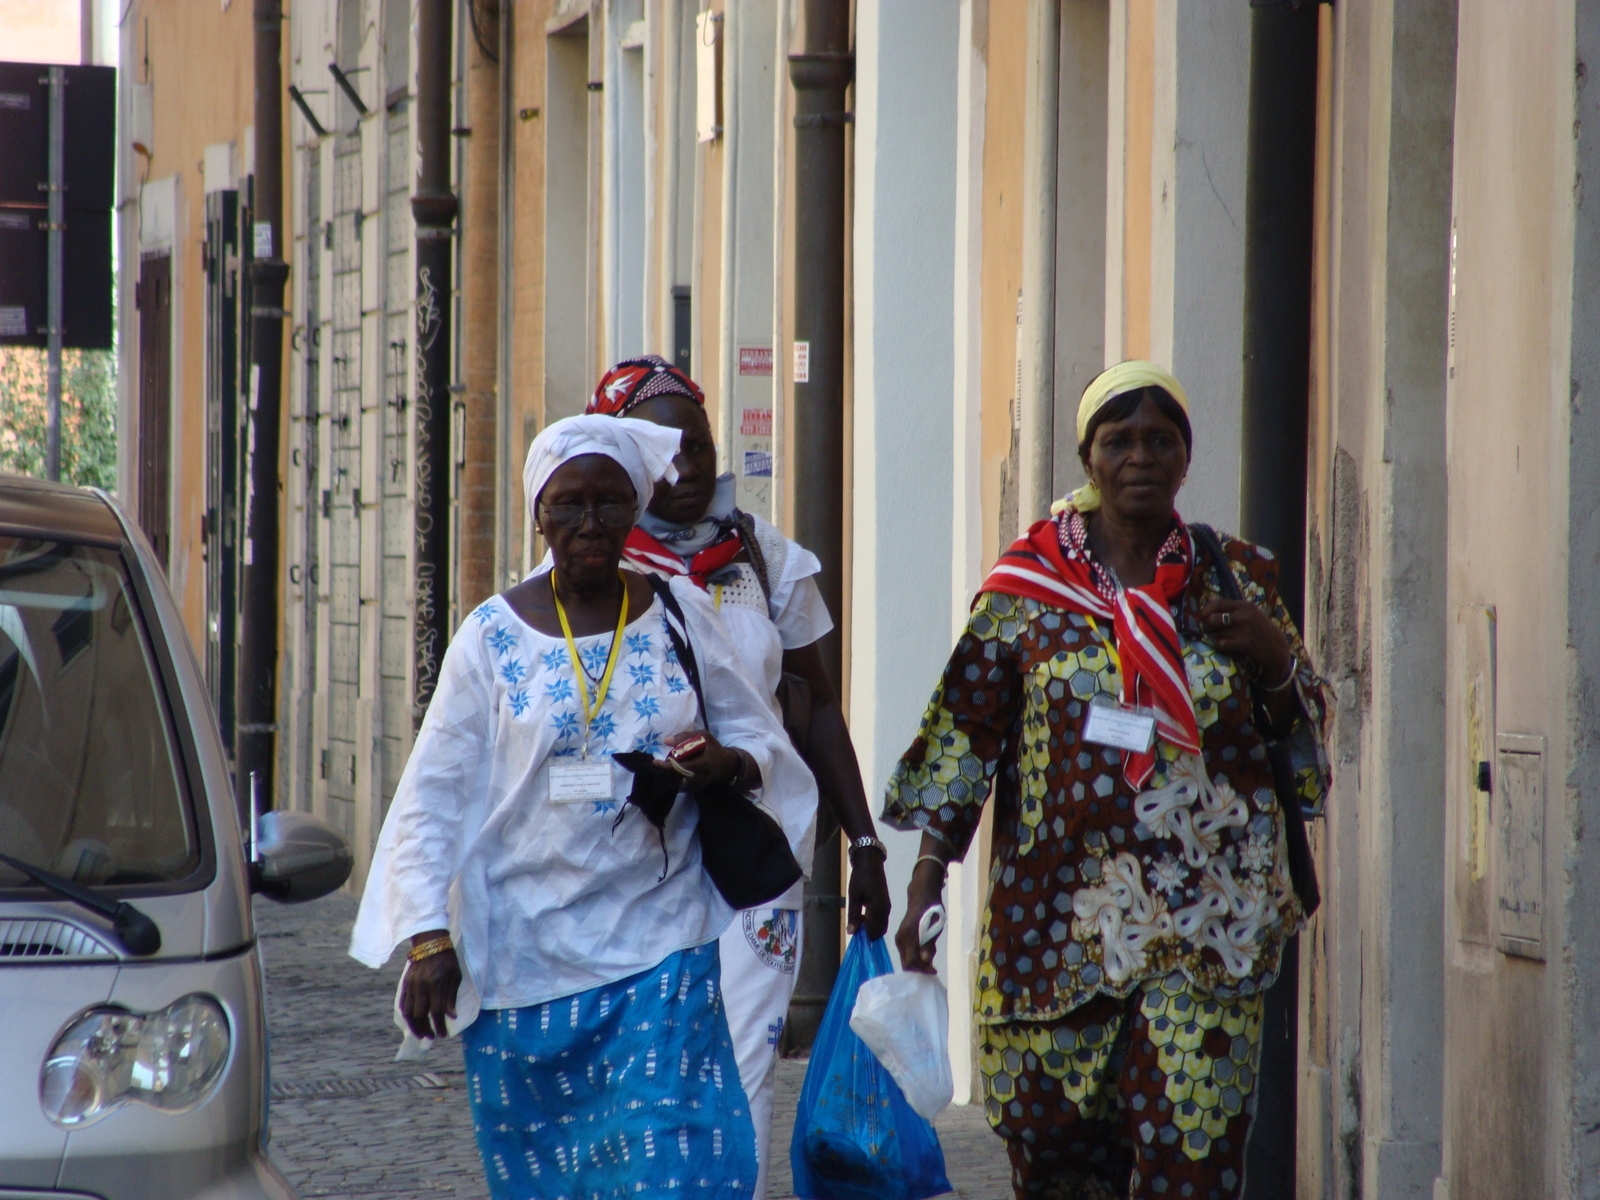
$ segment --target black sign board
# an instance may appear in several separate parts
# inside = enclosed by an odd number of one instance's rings
[[[111,67],[67,66],[64,96],[65,229],[63,236],[63,345],[80,350],[112,348],[113,267],[112,232],[115,169],[116,71]],[[46,346],[46,251],[48,214],[49,64],[0,63],[0,345]]]

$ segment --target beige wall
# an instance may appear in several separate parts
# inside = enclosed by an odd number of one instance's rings
[[[1455,142],[1454,352],[1449,389],[1449,601],[1454,624],[1446,683],[1449,799],[1446,1042],[1446,1167],[1452,1199],[1557,1194],[1562,1133],[1558,1032],[1563,1026],[1559,929],[1565,917],[1559,880],[1566,829],[1558,801],[1568,740],[1566,656],[1567,451],[1572,289],[1574,7],[1571,0],[1532,0],[1512,7],[1494,0],[1461,0]],[[1522,733],[1545,739],[1547,879],[1532,885],[1543,896],[1546,964],[1506,955],[1496,945],[1500,901],[1517,869],[1501,835],[1521,839],[1520,821],[1505,828],[1508,780],[1494,752],[1495,736]],[[1469,680],[1484,680],[1483,745],[1469,748]],[[1480,805],[1471,760],[1491,760],[1497,775],[1491,803]],[[1492,659],[1485,655],[1486,608],[1494,611]]]
[[[988,9],[986,113],[983,146],[981,306],[983,561],[986,568],[1016,535],[1015,481],[1017,468],[1012,452],[1014,408],[1017,398],[1019,333],[1018,298],[1023,279],[1022,244],[1024,192],[1024,141],[1028,24],[1026,0],[995,0]]]
[[[248,129],[253,125],[253,35],[250,5],[238,2],[226,7],[183,0],[141,0],[126,19],[135,23],[135,61],[122,64],[133,80],[151,84],[153,143],[145,177],[149,181],[177,175],[179,198],[173,265],[173,396],[172,523],[169,577],[194,644],[205,645],[205,576],[200,524],[205,507],[205,286],[201,250],[205,235],[204,147],[232,140],[240,174],[250,169],[243,157]],[[291,204],[285,203],[281,245],[292,248]],[[136,322],[127,321],[123,336],[137,337]]]

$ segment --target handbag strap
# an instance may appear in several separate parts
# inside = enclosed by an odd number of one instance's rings
[[[1209,524],[1193,523],[1189,527],[1192,537],[1204,549],[1218,577],[1219,590],[1223,598],[1236,601],[1245,599],[1237,578],[1232,570],[1216,532]],[[1253,680],[1249,686],[1255,723],[1270,742],[1280,737],[1270,719],[1265,700]]]
[[[667,611],[669,619],[664,623],[669,639],[696,696],[702,720],[706,728],[710,728],[709,719],[697,660],[687,637],[687,624],[681,605],[671,591],[668,581],[653,573],[646,572],[644,577]]]

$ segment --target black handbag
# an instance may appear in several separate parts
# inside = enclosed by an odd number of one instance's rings
[[[1252,683],[1251,696],[1254,723],[1263,738],[1273,778],[1275,795],[1284,817],[1289,871],[1294,890],[1304,912],[1309,917],[1320,906],[1320,892],[1286,732],[1277,730],[1271,723],[1266,705],[1260,692]],[[1220,544],[1217,534],[1209,525],[1197,523],[1189,526],[1192,536],[1208,555],[1217,574],[1222,598],[1241,601],[1245,598]]]
[[[699,810],[698,835],[704,869],[726,901],[737,910],[771,903],[804,877],[781,826],[773,817],[729,784],[716,784],[694,793]],[[639,808],[660,831],[683,782],[682,777],[642,752],[628,752],[613,756],[636,775],[630,803]],[[698,664],[688,640],[683,612],[665,580],[653,575],[645,576],[668,612],[667,632],[680,663],[696,695],[703,724],[710,728]]]

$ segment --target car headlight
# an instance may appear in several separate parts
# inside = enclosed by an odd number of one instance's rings
[[[132,1100],[172,1113],[186,1111],[203,1101],[219,1080],[228,1059],[230,1034],[227,1017],[215,998],[193,993],[154,1013],[138,1014],[119,1007],[99,1006],[84,1010],[59,1035],[42,1065],[39,1089],[42,1108],[50,1120],[66,1128],[84,1126]]]

